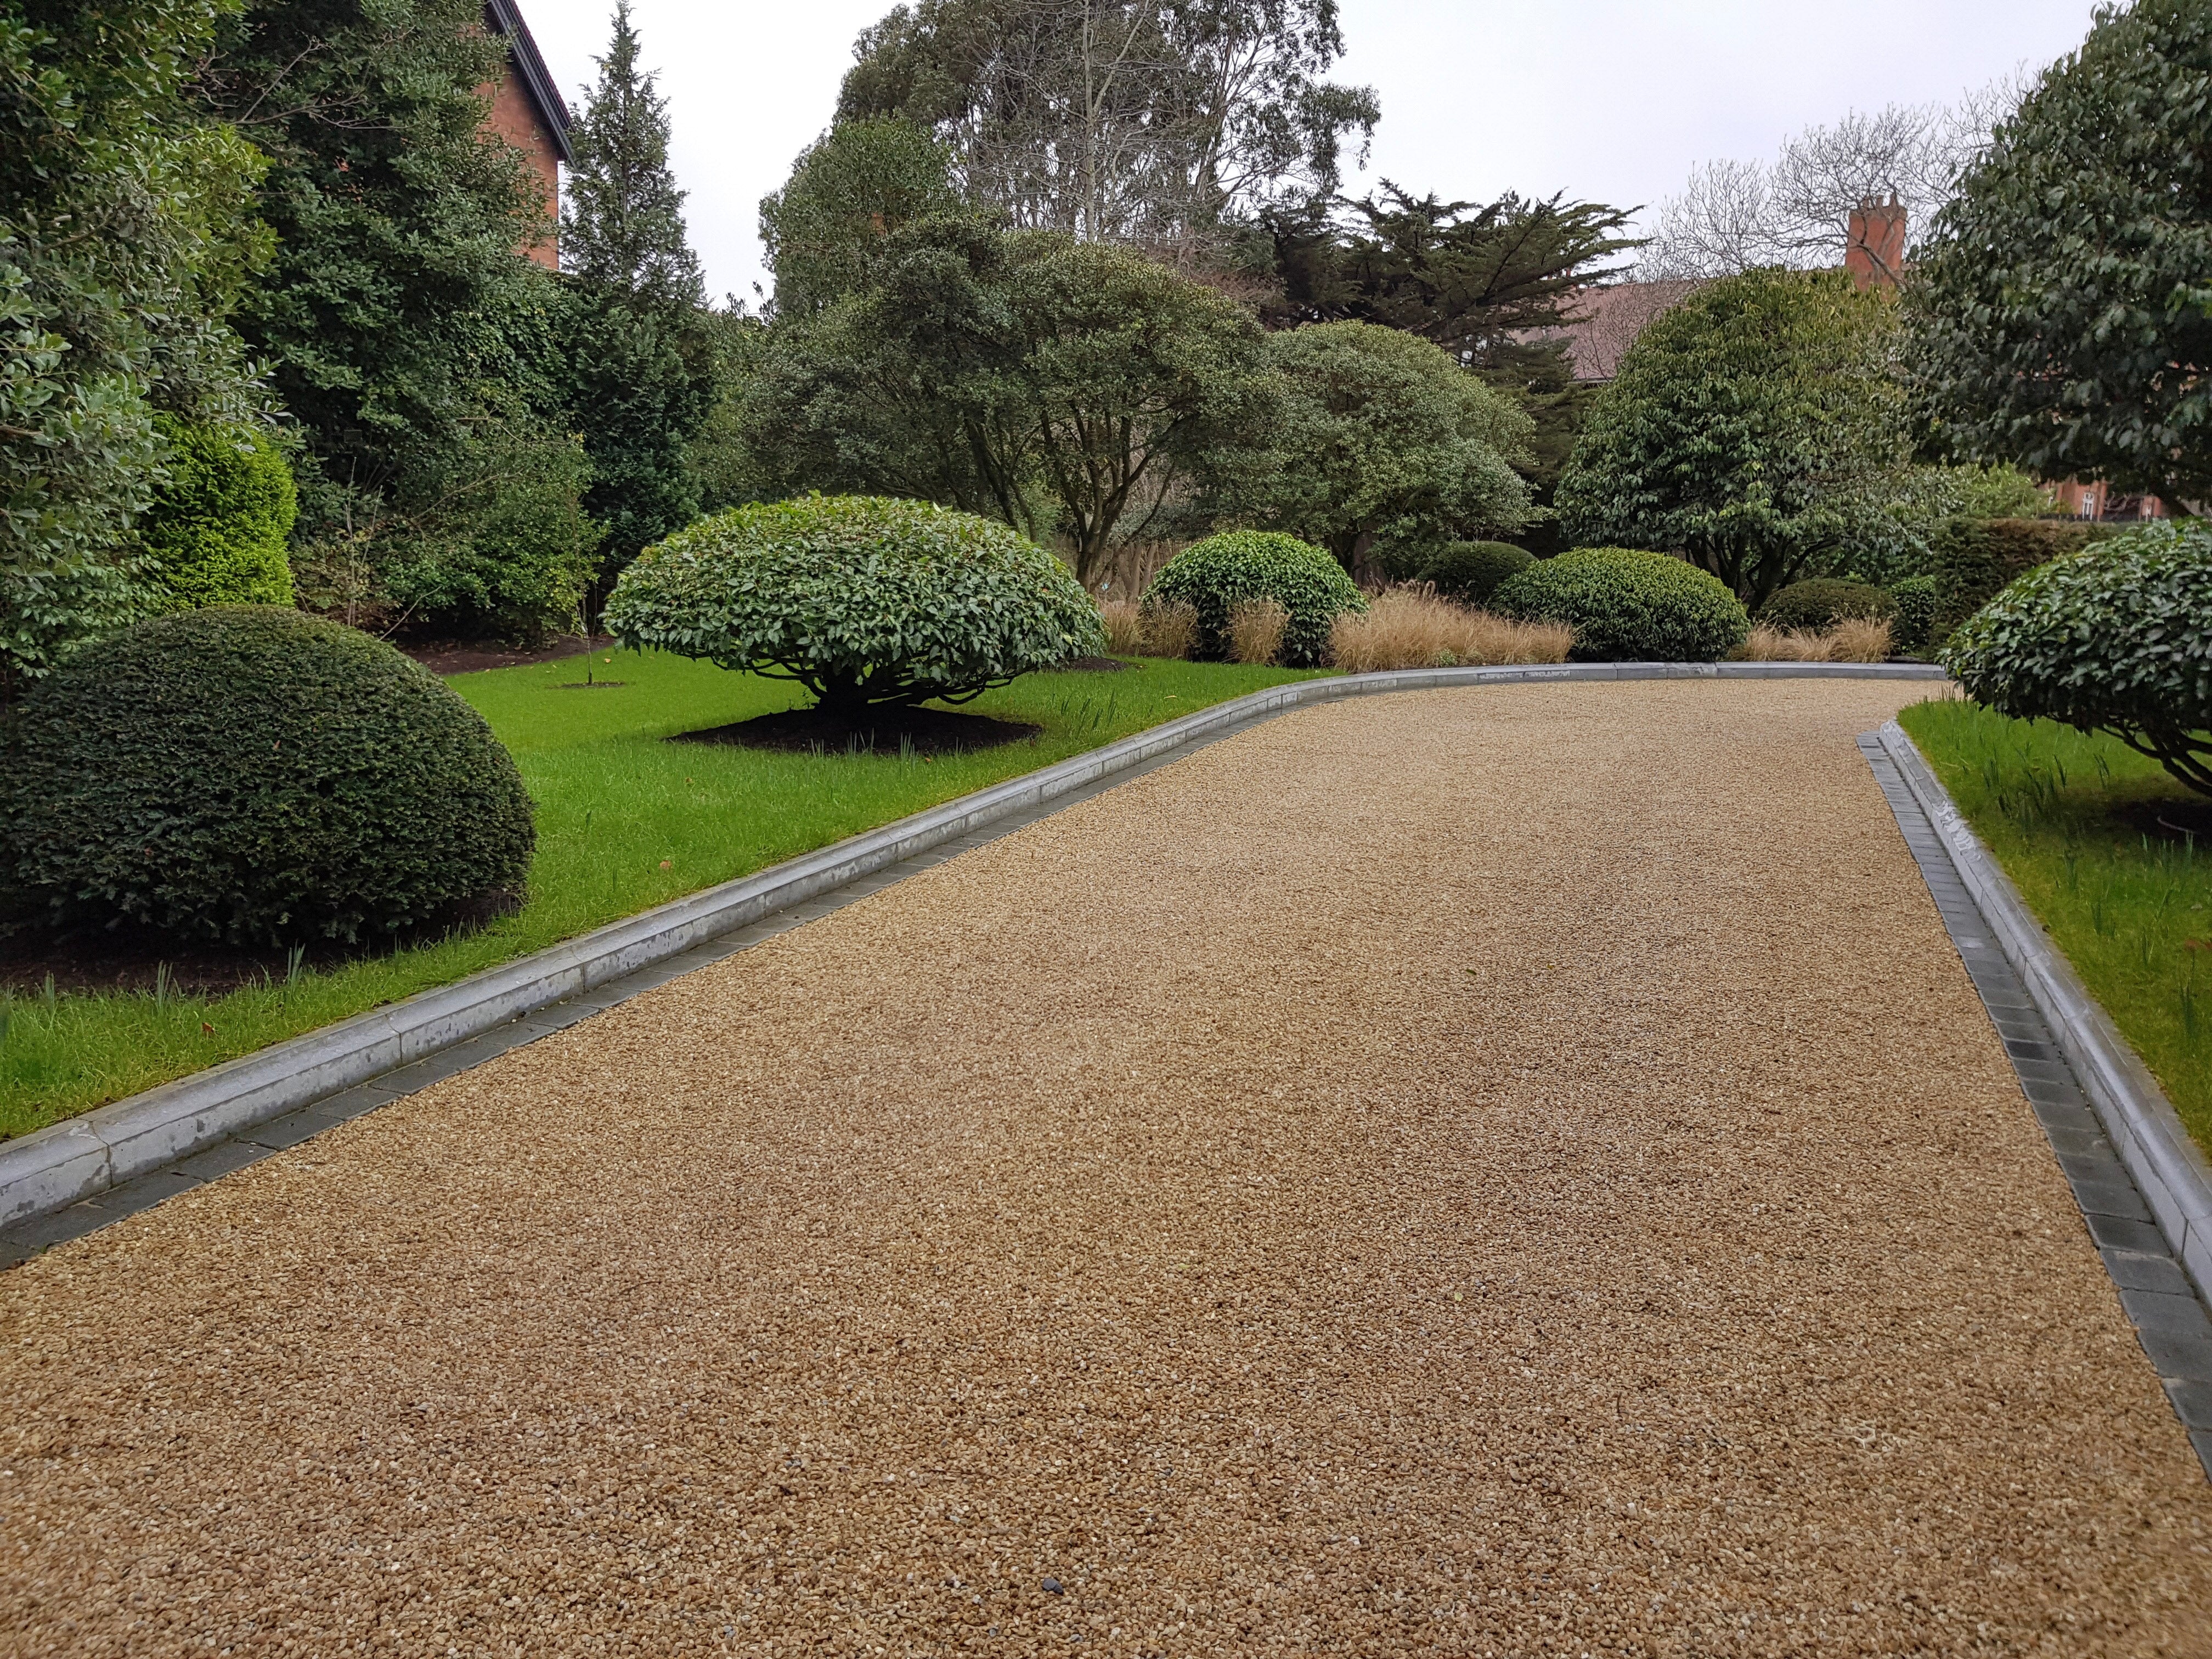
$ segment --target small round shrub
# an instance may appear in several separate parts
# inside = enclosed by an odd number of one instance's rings
[[[58,924],[136,922],[186,940],[244,945],[326,939],[368,941],[447,919],[462,902],[520,894],[535,845],[531,804],[513,761],[477,714],[427,670],[366,634],[294,610],[220,606],[160,617],[81,648],[22,699],[10,727],[0,790],[0,886],[11,889],[11,908]]]
[[[1875,621],[1888,620],[1894,615],[1895,603],[1883,588],[1868,583],[1831,578],[1813,578],[1790,584],[1776,593],[1762,609],[1758,620],[1774,628],[1823,633],[1846,618]]]
[[[1667,554],[1619,548],[1587,548],[1536,562],[1498,586],[1491,597],[1490,609],[1520,620],[1561,622],[1574,629],[1576,643],[1571,657],[1577,661],[1715,661],[1742,645],[1749,633],[1749,616],[1734,592],[1717,578]]]
[[[2000,714],[2020,719],[2047,718],[2086,731],[2105,731],[2154,759],[2190,788],[2212,796],[2212,527],[2138,531],[2052,561],[2015,580],[1961,626],[1943,646],[1940,659],[1971,696]]]
[[[295,591],[286,550],[297,511],[294,478],[283,455],[264,434],[249,427],[181,423],[164,418],[160,424],[169,446],[167,478],[140,525],[141,542],[158,566],[161,609],[178,610],[222,604],[291,605]]]
[[[1272,598],[1289,613],[1279,660],[1291,665],[1313,665],[1326,662],[1330,629],[1339,615],[1367,609],[1365,598],[1331,554],[1286,533],[1247,530],[1222,533],[1194,544],[1162,568],[1146,591],[1146,603],[1152,607],[1188,603],[1198,615],[1197,656],[1218,659],[1228,650],[1230,612],[1243,602]]]
[[[924,502],[884,498],[811,496],[732,509],[694,525],[647,550],[623,573],[605,609],[605,627],[622,642],[800,682],[826,710],[916,704],[933,698],[960,702],[1030,672],[1106,648],[1106,635],[1095,604],[1064,565],[1003,524]]]
[[[1432,584],[1439,594],[1462,604],[1481,608],[1499,585],[1534,562],[1533,555],[1516,545],[1498,542],[1454,543],[1440,550],[1419,573],[1418,579]]]
[[[1941,601],[1940,584],[1934,575],[1925,575],[1905,579],[1891,585],[1887,591],[1894,608],[1893,629],[1893,647],[1899,654],[1910,657],[1922,656],[1930,649]]]

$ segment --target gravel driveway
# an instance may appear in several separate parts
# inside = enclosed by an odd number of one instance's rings
[[[1426,693],[1321,707],[1276,720],[0,1278],[0,1651],[15,1654],[1669,1655],[2199,1654],[2212,1650],[2212,1492],[2141,1351],[1853,738],[1924,687],[1808,681],[1543,685]]]

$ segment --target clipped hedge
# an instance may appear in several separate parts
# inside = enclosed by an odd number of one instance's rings
[[[622,642],[800,682],[830,710],[965,700],[1024,673],[1106,648],[1098,611],[1071,573],[1048,553],[995,521],[932,504],[882,497],[811,497],[738,507],[700,522],[648,549],[623,573],[605,609],[605,626]]]
[[[1869,583],[1828,578],[1812,578],[1788,585],[1772,597],[1760,612],[1759,621],[1778,629],[1824,632],[1843,619],[1889,620],[1894,617],[1895,603],[1884,589]]]
[[[1942,663],[1973,698],[2008,717],[2051,719],[2085,731],[2104,731],[2155,760],[2187,787],[2212,796],[2212,530],[2193,525],[2137,531],[2045,563],[2017,580],[1955,632],[1940,653]]]
[[[1194,653],[1205,659],[1219,659],[1228,649],[1229,614],[1239,603],[1273,598],[1290,613],[1279,660],[1289,665],[1315,665],[1327,661],[1330,631],[1338,616],[1367,610],[1367,600],[1329,552],[1285,533],[1249,530],[1224,532],[1193,544],[1160,570],[1145,592],[1144,601],[1148,609],[1187,603],[1197,613],[1199,635]]]
[[[1588,548],[1537,562],[1501,584],[1491,596],[1490,609],[1525,621],[1553,621],[1571,626],[1577,641],[1571,659],[1577,661],[1715,661],[1740,647],[1749,635],[1749,617],[1735,594],[1717,578],[1666,554],[1620,548]]]
[[[520,894],[535,846],[532,807],[513,761],[477,714],[427,670],[366,634],[287,609],[219,606],[160,617],[81,648],[22,700],[11,726],[0,793],[0,876],[14,908],[58,925],[133,921],[188,940],[239,945],[378,939],[441,921],[463,902]]]
[[[1940,641],[2021,574],[2054,558],[2076,552],[2091,544],[2121,533],[2118,527],[2089,522],[2032,519],[1979,520],[1959,518],[1941,524],[1931,538],[1932,569],[1939,596],[1932,637]]]
[[[286,550],[297,512],[294,479],[284,457],[265,434],[251,427],[180,423],[164,417],[159,424],[169,447],[166,481],[139,527],[141,542],[158,566],[161,609],[176,610],[223,604],[291,605],[295,592]]]
[[[1936,642],[1935,629],[1939,603],[1938,584],[1933,576],[1917,576],[1892,584],[1887,592],[1893,605],[1893,647],[1900,656],[1917,657],[1928,653]]]
[[[1493,591],[1504,581],[1534,562],[1533,555],[1516,545],[1497,542],[1454,543],[1440,550],[1419,572],[1418,579],[1432,584],[1439,594],[1462,604],[1479,607],[1486,605]]]

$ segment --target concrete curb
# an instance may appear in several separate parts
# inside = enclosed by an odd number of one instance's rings
[[[249,1128],[460,1044],[550,1005],[576,997],[943,844],[1251,719],[1349,697],[1412,690],[1534,682],[1802,678],[1944,678],[1934,665],[1763,663],[1577,665],[1401,671],[1297,682],[1237,698],[746,877],[665,904],[459,981],[371,1011],[0,1145],[0,1228],[48,1213],[163,1167]]]
[[[2212,1165],[2189,1134],[2156,1081],[2051,941],[1994,857],[1972,830],[1927,762],[1902,727],[1893,720],[1879,730],[1878,739],[1948,850],[2001,950],[2044,1017],[2172,1252],[2201,1293],[2212,1299]]]

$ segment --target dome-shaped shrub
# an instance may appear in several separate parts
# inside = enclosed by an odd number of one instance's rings
[[[605,627],[623,642],[799,681],[830,711],[966,698],[1035,670],[1106,647],[1098,611],[1073,575],[1051,555],[998,522],[927,503],[885,498],[812,496],[733,509],[681,531],[644,553],[625,571],[605,609]]]
[[[216,607],[160,617],[79,650],[25,696],[9,731],[0,797],[0,878],[15,904],[59,923],[130,921],[186,939],[236,945],[376,939],[440,920],[462,901],[520,890],[535,844],[531,805],[512,760],[478,714],[434,676],[388,646],[349,628],[278,608]]]
[[[185,424],[163,419],[161,428],[170,447],[166,481],[140,525],[141,541],[159,568],[162,609],[181,609],[222,604],[291,605],[295,595],[286,549],[297,511],[294,480],[285,459],[266,435],[249,427]]]
[[[2193,526],[2180,531],[2165,527],[2134,532],[2052,561],[2017,579],[1961,626],[1941,650],[1941,660],[1972,696],[2000,714],[2021,719],[2046,718],[2086,731],[2104,731],[2155,760],[2186,787],[2212,795],[2212,530]]]
[[[1894,648],[1900,655],[1912,657],[1926,652],[1936,643],[1933,635],[1941,601],[1939,584],[1933,575],[1910,577],[1892,584],[1887,591],[1894,609],[1893,641]]]
[[[1741,645],[1749,633],[1749,617],[1737,597],[1721,580],[1681,560],[1661,553],[1619,548],[1587,548],[1537,562],[1501,584],[1491,596],[1490,609],[1522,620],[1561,622],[1575,630],[1577,661],[1714,661]]]
[[[1420,569],[1418,579],[1432,584],[1440,595],[1464,605],[1479,607],[1486,605],[1491,594],[1501,583],[1534,562],[1533,555],[1516,545],[1497,542],[1455,543],[1443,547]]]
[[[1844,619],[1889,620],[1895,615],[1895,602],[1886,590],[1869,583],[1829,578],[1813,578],[1795,582],[1778,591],[1762,609],[1759,620],[1774,628],[1823,632]]]
[[[1144,594],[1148,608],[1188,603],[1197,613],[1200,637],[1196,653],[1202,658],[1219,658],[1226,652],[1230,611],[1249,600],[1274,599],[1290,614],[1279,659],[1289,665],[1312,665],[1326,660],[1331,628],[1340,614],[1366,610],[1368,602],[1332,555],[1320,548],[1279,532],[1238,531],[1215,535],[1185,550],[1158,573]]]

